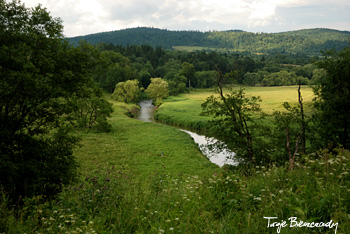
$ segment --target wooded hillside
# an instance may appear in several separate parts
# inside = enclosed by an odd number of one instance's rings
[[[302,53],[309,55],[320,55],[320,51],[324,50],[335,49],[340,50],[349,44],[348,38],[350,37],[350,31],[340,31],[329,29],[306,29],[302,30],[278,33],[257,33],[247,32],[240,30],[201,32],[199,31],[172,31],[164,29],[140,27],[108,32],[104,32],[71,38],[69,39],[72,44],[76,44],[83,39],[92,44],[97,44],[101,42],[117,45],[140,45],[145,44],[154,47],[160,46],[165,49],[173,49],[174,46],[199,46],[201,49],[210,50],[224,49],[228,51],[239,52],[273,54],[277,53],[294,54]]]

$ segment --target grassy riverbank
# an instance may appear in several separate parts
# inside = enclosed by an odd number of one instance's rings
[[[350,154],[342,150],[336,155],[332,155],[327,152],[321,152],[299,158],[296,169],[288,172],[287,167],[256,167],[248,177],[238,171],[234,172],[216,166],[203,157],[189,136],[175,128],[159,124],[141,122],[124,116],[126,105],[119,103],[114,103],[115,112],[110,120],[113,130],[109,133],[87,133],[82,136],[81,147],[75,150],[75,155],[81,165],[81,179],[65,189],[55,200],[42,204],[39,197],[27,199],[23,210],[15,211],[5,207],[6,198],[2,196],[0,206],[0,233],[164,233],[277,233],[277,227],[267,227],[268,220],[263,217],[278,217],[275,222],[287,221],[288,226],[281,229],[281,233],[334,233],[336,228],[321,228],[291,227],[288,218],[297,217],[298,221],[325,223],[331,220],[338,224],[337,233],[346,233],[350,228],[350,196]]]
[[[207,97],[214,94],[213,90],[195,90],[188,94],[184,94],[174,97],[170,97],[164,101],[164,102],[157,111],[155,118],[161,122],[172,125],[180,126],[198,131],[202,131],[207,127],[207,123],[212,117],[208,116],[204,116],[200,114],[202,111],[201,105]],[[289,102],[290,104],[297,103],[298,99],[297,86],[288,86],[282,87],[246,87],[245,92],[247,96],[260,96],[262,100],[260,104],[263,111],[267,114],[272,114],[275,110],[284,111],[282,104],[285,102]],[[305,112],[310,114],[311,110],[310,106],[313,96],[312,88],[304,85],[301,89],[305,107]],[[234,90],[238,90],[240,88],[235,86]]]

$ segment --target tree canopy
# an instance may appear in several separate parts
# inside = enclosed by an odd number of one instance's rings
[[[98,60],[99,53],[92,47],[83,43],[76,47],[70,46],[68,42],[64,40],[62,32],[63,28],[61,20],[53,17],[40,5],[34,8],[27,8],[19,1],[15,0],[8,3],[1,0],[0,23],[0,154],[0,185],[8,192],[16,196],[31,196],[37,194],[53,195],[59,191],[62,184],[68,183],[71,179],[75,177],[77,164],[72,154],[72,149],[77,139],[68,134],[68,125],[77,121],[76,111],[83,106],[75,104],[77,100],[84,100],[91,104],[91,97],[95,100],[101,100],[101,92],[93,91],[98,89],[92,79],[91,73]],[[95,101],[93,105],[98,109],[102,101]],[[106,114],[113,110],[109,109]]]
[[[151,78],[151,83],[145,91],[147,93],[148,97],[152,99],[154,103],[158,106],[161,104],[162,99],[168,97],[169,95],[168,86],[168,82],[160,78]]]
[[[348,47],[339,52],[333,50],[325,53],[325,59],[318,62],[318,68],[322,69],[327,72],[324,77],[320,79],[320,85],[315,88],[316,99],[315,106],[319,111],[316,115],[317,123],[317,135],[320,139],[319,144],[323,144],[323,148],[329,144],[336,148],[338,143],[347,149],[350,149],[350,48]]]

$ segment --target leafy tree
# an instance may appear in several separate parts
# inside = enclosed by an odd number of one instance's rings
[[[253,86],[255,86],[260,83],[261,79],[260,75],[258,74],[260,73],[251,73],[249,72],[244,75],[244,79],[243,83],[246,85]]]
[[[69,111],[66,112],[69,113],[66,118],[70,123],[78,129],[88,130],[92,129],[99,132],[108,132],[111,130],[111,126],[108,122],[107,119],[113,111],[111,103],[104,99],[101,92],[100,88],[93,88],[87,89],[87,92],[94,94],[93,96],[85,98],[81,98],[77,97],[73,94],[68,100],[69,103],[68,106]]]
[[[20,1],[15,0],[11,2],[0,1],[0,36],[1,40],[0,51],[0,185],[14,200],[20,196],[32,196],[38,194],[53,195],[60,191],[63,184],[67,184],[76,174],[77,164],[71,150],[78,139],[68,134],[66,117],[72,114],[71,101],[73,97],[80,100],[93,98],[94,94],[87,90],[91,88],[95,88],[91,73],[97,61],[96,54],[85,43],[73,48],[63,38],[62,32],[63,28],[60,19],[51,17],[47,10],[40,5],[30,9],[25,7]]]
[[[315,116],[317,129],[316,130],[319,140],[316,145],[323,147],[330,145],[333,147],[337,147],[337,143],[343,145],[346,149],[350,149],[350,48],[348,47],[336,53],[334,50],[325,53],[325,58],[317,63],[318,68],[326,70],[326,76],[320,79],[320,85],[314,89],[316,97],[315,103],[314,104],[318,111],[317,115]]]
[[[188,91],[186,87],[186,82],[187,80],[185,76],[179,74],[175,74],[175,76],[170,80],[165,80],[168,82],[169,94],[172,95],[177,95],[184,92]]]
[[[114,91],[112,95],[112,98],[118,101],[126,102],[127,103],[140,101],[139,100],[141,94],[141,91],[139,87],[139,81],[137,80],[128,80],[125,82],[119,82],[116,86]]]
[[[319,85],[321,81],[322,80],[323,80],[326,75],[326,71],[323,69],[317,69],[317,68],[312,71],[312,76],[311,83],[317,85]]]
[[[218,90],[219,96],[209,96],[203,104],[202,103],[203,114],[213,115],[214,119],[211,121],[212,129],[211,133],[216,137],[221,140],[230,148],[234,151],[239,159],[243,159],[245,163],[255,164],[270,160],[267,156],[267,145],[263,137],[264,129],[258,121],[257,114],[261,112],[260,105],[257,103],[261,101],[260,97],[246,97],[243,89],[236,91],[232,91],[228,94],[224,94],[223,87],[223,80],[221,72],[218,79]]]
[[[115,86],[118,82],[123,82],[132,79],[134,76],[134,70],[131,64],[130,60],[121,54],[113,51],[104,51],[100,53],[101,58],[101,62],[99,66],[100,66],[98,72],[95,72],[95,80],[102,88],[108,92],[113,93]]]
[[[187,62],[184,62],[180,71],[180,74],[186,77],[188,82],[187,83],[187,87],[196,87],[195,72],[195,70],[194,65]]]
[[[287,154],[289,159],[289,169],[293,169],[296,155],[300,152],[304,154],[306,153],[306,133],[308,122],[305,117],[303,103],[303,99],[301,93],[301,84],[299,81],[298,96],[298,107],[292,107],[287,101],[283,105],[287,112],[274,111],[275,121],[275,131],[272,135],[273,144],[275,147],[274,154],[277,154],[275,161],[283,162],[286,161],[283,156]],[[296,147],[292,148],[293,144]]]
[[[145,91],[150,99],[151,97],[154,103],[158,106],[161,105],[162,99],[168,97],[169,95],[168,86],[168,82],[167,82],[161,78],[151,78],[151,83]]]
[[[210,88],[216,85],[216,77],[218,76],[217,71],[213,71],[215,70],[211,71],[200,71],[195,73],[195,77],[197,82],[197,87],[200,88]]]

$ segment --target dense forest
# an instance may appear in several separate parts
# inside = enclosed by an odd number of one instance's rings
[[[160,46],[165,49],[173,49],[174,46],[198,46],[202,49],[211,50],[223,49],[233,52],[257,53],[272,54],[280,53],[285,54],[292,54],[321,55],[320,50],[326,50],[335,48],[339,50],[348,44],[348,39],[350,35],[350,31],[340,31],[329,29],[306,29],[302,30],[278,33],[257,33],[247,32],[240,30],[201,32],[197,31],[172,31],[163,29],[140,27],[115,31],[98,33],[84,36],[75,37],[69,39],[71,43],[76,44],[82,39],[92,44],[96,44],[103,42],[108,44],[121,45],[125,46],[130,45],[139,45],[146,44],[155,47]]]
[[[318,68],[311,62],[319,60],[319,57],[311,57],[300,55],[288,56],[283,54],[267,55],[244,55],[236,53],[221,53],[213,51],[208,52],[204,51],[193,51],[193,52],[170,50],[165,50],[160,47],[154,48],[148,45],[128,45],[126,46],[100,43],[95,46],[95,50],[99,51],[101,58],[104,62],[97,67],[94,76],[95,81],[106,91],[112,93],[117,83],[124,82],[128,80],[137,79],[141,87],[146,88],[150,83],[150,79],[156,77],[160,77],[166,80],[169,84],[169,89],[170,95],[175,95],[181,93],[188,92],[189,88],[210,88],[216,85],[217,71],[219,70],[227,76],[230,83],[241,84],[251,86],[267,86],[296,85],[300,79],[302,84],[316,84],[325,74],[324,70]]]

